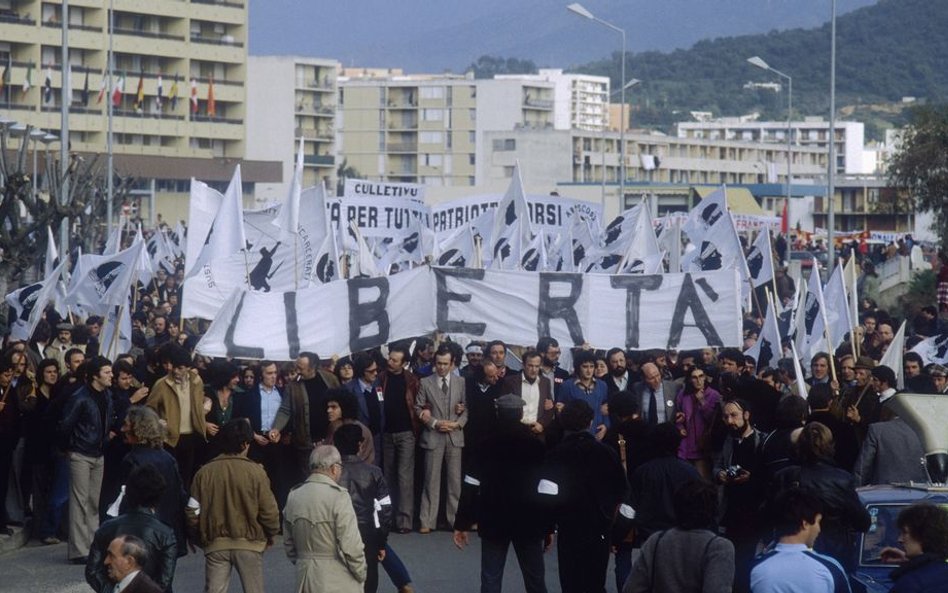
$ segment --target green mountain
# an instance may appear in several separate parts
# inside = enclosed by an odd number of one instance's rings
[[[767,120],[786,118],[786,93],[743,88],[746,82],[786,82],[776,76],[746,63],[747,57],[760,56],[771,66],[793,77],[794,117],[812,115],[828,117],[830,80],[830,23],[815,29],[800,29],[702,41],[687,49],[669,53],[647,52],[627,55],[627,77],[643,81],[628,92],[634,127],[670,128],[673,122],[687,119],[690,111],[712,111],[715,117],[740,115],[758,110]],[[942,61],[948,52],[948,2],[941,0],[881,0],[877,3],[837,18],[837,115],[868,122],[867,136],[878,136],[881,129],[904,122],[902,98],[909,96],[931,103],[948,100],[948,70]],[[611,58],[579,66],[571,70],[611,77],[614,88],[619,88],[620,56],[618,51]]]

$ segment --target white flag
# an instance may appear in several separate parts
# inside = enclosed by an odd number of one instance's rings
[[[377,262],[374,254],[367,244],[361,232],[354,222],[350,222],[350,228],[355,235],[358,247],[357,257],[352,260],[356,263],[355,270],[350,271],[350,278],[359,276],[378,277],[383,275],[378,268]]]
[[[475,253],[475,242],[474,235],[471,225],[465,224],[455,229],[436,249],[434,264],[439,266],[454,267],[474,267]]]
[[[530,241],[533,235],[529,215],[519,164],[514,167],[513,177],[504,197],[500,202],[495,215],[490,246],[489,255],[492,259],[492,267],[496,269],[514,270],[519,268],[523,250]]]
[[[141,282],[146,285],[150,284],[155,274],[155,268],[152,264],[143,235],[141,226],[139,223],[132,245],[140,244],[140,254],[135,276],[132,278],[132,287],[137,282]]]
[[[827,351],[832,353],[844,341],[845,335],[851,331],[853,325],[850,315],[849,303],[846,288],[844,284],[844,271],[842,266],[838,265],[826,284],[824,292],[824,299],[826,306],[826,318],[829,337],[832,341]]]
[[[190,187],[188,227],[185,246],[185,277],[190,276],[198,261],[214,222],[215,216],[220,210],[224,199],[221,193],[211,188],[207,184],[192,178]],[[184,236],[176,232],[179,244],[185,240]]]
[[[820,351],[820,346],[825,343],[824,337],[825,319],[825,305],[819,271],[819,264],[815,261],[810,275],[804,300],[801,304],[802,308],[797,313],[797,336],[796,347],[803,361],[808,365],[814,354]]]
[[[619,273],[649,274],[662,273],[663,254],[658,243],[647,204],[643,198],[639,214],[636,218],[636,224],[632,231],[632,236],[619,269]]]
[[[525,245],[521,257],[521,269],[528,271],[544,271],[548,266],[544,233],[541,230],[532,240]]]
[[[143,242],[137,242],[127,249],[111,256],[86,254],[80,257],[73,274],[67,293],[66,302],[70,305],[81,305],[95,314],[105,315],[110,307],[127,304],[130,288],[138,270],[143,248]]]
[[[14,317],[10,328],[12,340],[28,340],[32,335],[42,317],[43,312],[46,306],[54,297],[54,292],[59,285],[64,266],[64,261],[54,268],[44,281],[25,286],[5,296],[5,301],[14,309]]]
[[[697,246],[701,244],[710,229],[722,219],[728,212],[726,196],[726,188],[722,186],[701,200],[689,213],[688,217],[682,227],[692,243]]]
[[[747,264],[754,288],[764,285],[772,281],[774,277],[774,272],[773,253],[771,245],[769,229],[764,228],[760,231],[751,248],[746,258]]]
[[[122,239],[126,222],[126,218],[124,215],[120,215],[118,224],[115,227],[110,234],[103,250],[102,255],[115,255],[122,249]]]
[[[283,230],[284,234],[298,234],[300,224],[300,206],[302,190],[303,172],[303,157],[304,143],[302,135],[299,140],[299,144],[293,176],[288,193],[277,217],[271,223]]]
[[[681,221],[678,217],[673,218],[668,217],[663,225],[658,240],[659,248],[667,254],[668,260],[668,273],[679,273],[681,269]]]
[[[574,272],[575,268],[573,256],[573,240],[570,226],[566,226],[560,233],[558,237],[550,244],[548,259],[549,271]]]
[[[132,347],[131,335],[132,331],[130,316],[128,306],[119,306],[110,308],[103,321],[100,344],[100,352],[111,360],[120,354],[129,352]],[[116,319],[120,310],[122,315]]]
[[[919,354],[926,365],[931,364],[939,364],[943,365],[948,364],[948,333],[944,333],[933,336],[924,339],[910,350]]]
[[[743,353],[754,358],[757,364],[757,370],[759,371],[766,367],[776,367],[776,363],[782,356],[782,342],[777,321],[778,312],[774,306],[769,306],[762,327],[755,344]]]
[[[224,195],[219,209],[204,239],[204,244],[188,275],[192,276],[196,274],[204,264],[220,260],[246,249],[247,245],[243,219],[242,196],[242,183],[240,165],[237,165],[227,190]]]
[[[48,236],[47,237],[47,245],[44,266],[44,275],[48,277],[59,262],[59,255],[52,229],[47,225]]]
[[[905,388],[903,361],[906,322],[903,321],[898,331],[888,346],[879,362],[879,366],[886,366],[893,370],[895,374],[897,385],[893,387],[900,390]]]

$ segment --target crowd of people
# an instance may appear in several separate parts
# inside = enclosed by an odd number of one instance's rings
[[[67,561],[85,566],[87,583],[96,591],[171,591],[177,559],[200,546],[204,553],[206,592],[226,591],[235,567],[245,591],[264,591],[263,552],[281,535],[287,556],[296,566],[299,591],[377,591],[382,569],[399,591],[412,591],[411,569],[397,555],[398,534],[450,531],[458,548],[465,549],[474,530],[481,540],[481,592],[500,591],[508,549],[513,545],[527,592],[546,592],[544,556],[555,540],[561,591],[604,592],[612,556],[616,589],[628,593],[650,591],[846,591],[856,560],[855,540],[871,523],[855,489],[863,485],[926,480],[921,440],[887,403],[898,389],[894,369],[879,364],[894,336],[892,318],[865,299],[859,326],[836,352],[813,355],[802,392],[790,358],[764,369],[738,349],[676,351],[576,348],[566,353],[550,336],[528,346],[509,346],[501,341],[457,343],[443,336],[423,336],[340,358],[303,352],[291,362],[208,359],[193,352],[201,326],[179,323],[180,275],[163,274],[137,298],[131,350],[110,360],[99,341],[103,320],[93,315],[77,325],[49,310],[29,342],[5,342],[0,364],[0,493],[11,493],[1,509],[4,526],[29,519],[33,538],[48,546],[67,541]],[[948,511],[919,503],[899,517],[902,548],[886,550],[899,591],[940,591],[948,587]],[[903,356],[906,391],[929,393],[948,392],[948,369],[908,352]],[[913,322],[907,346],[943,331],[938,309],[926,307]],[[746,348],[755,341],[762,319],[750,314],[744,321]]]

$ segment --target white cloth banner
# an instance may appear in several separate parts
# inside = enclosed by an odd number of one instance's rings
[[[420,226],[430,226],[430,210],[428,206],[408,198],[388,198],[381,200],[376,197],[331,198],[326,200],[330,228],[339,231],[347,232],[351,223],[358,227],[364,238],[387,237],[398,237],[415,232],[420,233]],[[346,247],[354,248],[354,243]]]
[[[198,352],[206,356],[257,359],[292,360],[302,351],[312,351],[325,356],[355,352],[438,330],[472,339],[499,339],[512,344],[535,344],[540,336],[550,335],[566,346],[587,343],[599,348],[618,346],[635,349],[694,349],[707,346],[734,347],[741,345],[740,281],[736,270],[660,275],[595,275],[421,267],[388,277],[350,279],[294,292],[233,292],[197,347]]]
[[[353,179],[345,179],[343,198],[398,198],[409,199],[424,203],[425,195],[425,186],[420,184],[387,182],[381,182]]]
[[[582,213],[597,225],[601,224],[603,213],[600,204],[565,197],[548,195],[533,195],[527,194],[526,200],[533,230],[537,232],[542,230],[559,232],[571,226],[571,219],[574,212]],[[495,210],[504,196],[500,194],[485,194],[461,198],[438,204],[431,207],[432,221],[432,229],[438,234],[445,233],[445,236],[455,229],[475,219],[486,211]]]

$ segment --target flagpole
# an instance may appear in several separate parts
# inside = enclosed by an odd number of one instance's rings
[[[66,73],[66,69],[69,63],[68,26],[68,17],[69,11],[68,0],[63,0],[62,7],[62,33],[61,54],[62,74],[61,93],[62,97],[61,114],[60,146],[61,160],[60,166],[62,179],[61,184],[61,206],[67,206],[69,199],[69,180],[67,175],[69,167],[69,102],[67,98],[67,92],[71,93],[68,88],[68,81]],[[60,228],[60,245],[64,253],[69,253],[69,217],[63,217]]]
[[[116,317],[114,321],[114,325],[112,339],[108,349],[107,359],[113,360],[113,351],[117,346],[118,339],[121,327],[121,317],[123,313],[125,305],[124,304],[117,307]]]
[[[111,233],[113,218],[113,179],[114,175],[113,170],[113,101],[112,94],[114,90],[113,83],[114,60],[113,47],[114,13],[114,0],[109,1],[109,19],[108,52],[107,60],[109,69],[108,76],[107,119],[107,208],[106,236]]]

